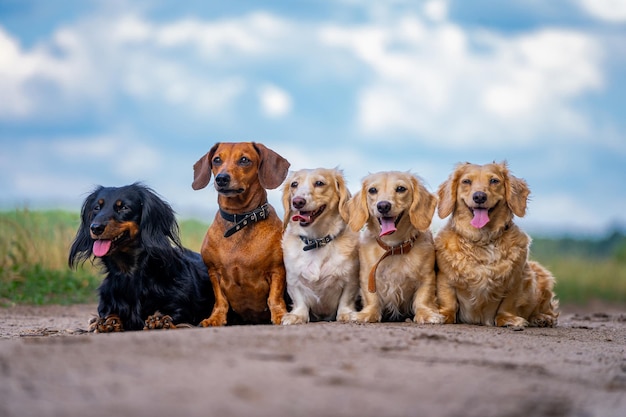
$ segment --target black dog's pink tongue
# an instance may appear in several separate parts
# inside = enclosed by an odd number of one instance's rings
[[[380,236],[385,236],[393,233],[397,230],[395,226],[395,219],[392,217],[382,217],[381,219],[380,217],[381,227],[381,231]]]
[[[93,244],[93,254],[98,257],[101,257],[106,255],[110,249],[111,245],[111,240],[99,239],[101,240],[95,240]]]
[[[293,216],[291,220],[293,221],[306,222],[310,222],[311,220],[311,216],[307,216],[299,214],[297,214]]]
[[[473,211],[474,216],[470,224],[476,228],[481,228],[483,227],[489,222],[488,209],[482,208],[475,208]]]

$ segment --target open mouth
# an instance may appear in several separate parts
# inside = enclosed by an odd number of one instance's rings
[[[101,257],[106,256],[110,252],[112,247],[116,244],[130,236],[130,234],[127,230],[112,239],[98,239],[94,240],[92,250],[93,254],[97,257]]]
[[[317,217],[323,213],[327,205],[322,205],[317,209],[313,211],[301,211],[297,214],[292,217],[292,221],[299,221],[300,226],[306,227],[313,223]]]
[[[472,226],[479,229],[484,227],[490,220],[489,216],[495,208],[497,204],[492,208],[480,207],[473,207],[467,206],[471,213],[472,213],[473,217],[470,223]]]
[[[394,233],[397,229],[397,225],[404,213],[403,211],[401,214],[396,217],[382,216],[384,217],[378,217],[378,220],[381,227],[381,231],[379,236],[386,236]]]

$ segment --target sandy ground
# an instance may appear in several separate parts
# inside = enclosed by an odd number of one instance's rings
[[[104,334],[83,333],[95,306],[0,308],[0,416],[303,416],[507,416],[574,416],[579,417],[626,416],[626,310],[563,312],[558,328],[518,330],[461,325],[418,326],[410,323],[357,324],[319,323],[296,326],[237,326],[222,328]]]

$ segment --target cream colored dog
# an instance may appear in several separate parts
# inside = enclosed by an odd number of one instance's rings
[[[360,322],[378,322],[382,320],[398,320],[411,317],[416,323],[443,323],[443,318],[438,312],[436,296],[435,253],[432,235],[429,229],[437,202],[436,196],[430,193],[413,174],[400,172],[380,172],[363,178],[361,190],[349,201],[350,227],[356,231],[366,226],[361,233],[359,253],[360,265],[360,281],[363,309],[353,315],[353,320]]]
[[[512,222],[514,215],[521,217],[525,215],[529,191],[526,182],[511,175],[505,163],[493,163],[482,166],[467,163],[458,165],[446,182],[440,184],[438,214],[442,218],[452,215],[447,224],[438,233],[435,240],[437,252],[438,278],[438,294],[440,309],[447,323],[459,322],[464,323],[503,326],[553,326],[557,324],[558,304],[553,294],[554,279],[550,272],[537,263],[528,261],[530,238]]]
[[[281,319],[283,324],[296,324],[305,323],[311,320],[329,320],[348,321],[355,310],[355,302],[359,289],[358,272],[358,235],[347,227],[347,217],[346,204],[350,197],[343,175],[338,169],[318,169],[293,172],[284,184],[282,200],[285,214],[284,222],[285,228],[282,243],[286,272],[287,290],[293,301],[293,309]]]

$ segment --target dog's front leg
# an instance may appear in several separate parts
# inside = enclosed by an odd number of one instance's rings
[[[418,324],[440,324],[444,323],[444,316],[438,312],[438,307],[436,301],[436,275],[435,275],[434,267],[422,275],[421,280],[421,284],[416,291],[413,303],[413,311],[415,311],[414,322]]]
[[[209,273],[211,282],[215,297],[215,303],[210,317],[205,319],[200,322],[200,326],[205,327],[213,327],[222,326],[227,323],[227,315],[229,308],[229,303],[220,285],[221,280],[220,276],[216,270],[209,269]]]
[[[380,306],[380,301],[379,297],[377,293],[372,293],[368,291],[366,286],[362,291],[363,309],[359,312],[353,314],[353,321],[361,323],[374,323],[382,321],[382,316]]]
[[[359,288],[357,284],[347,283],[342,292],[341,296],[339,300],[337,312],[337,321],[342,322],[348,322],[352,320],[355,313],[355,302]]]
[[[292,299],[293,303],[293,307],[291,311],[283,316],[282,321],[283,325],[299,324],[308,323],[310,318],[309,315],[309,307],[306,302],[305,298],[300,291],[296,290],[294,291],[290,291],[290,295]]]
[[[444,324],[452,324],[456,322],[456,317],[459,306],[456,293],[456,290],[452,285],[448,276],[441,268],[436,275],[436,285],[437,287],[436,292],[439,305],[439,313],[443,316]]]
[[[270,289],[267,302],[270,310],[272,323],[279,326],[282,322],[283,316],[287,313],[286,304],[284,299],[284,295],[286,284],[286,275],[284,267],[281,265],[280,267],[276,267],[272,272],[271,276]]]

